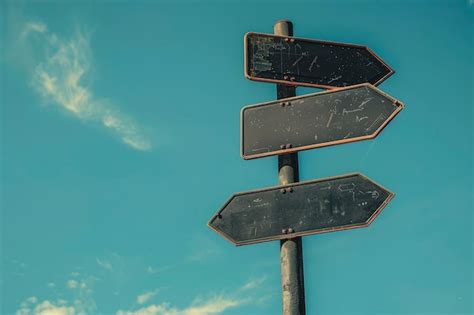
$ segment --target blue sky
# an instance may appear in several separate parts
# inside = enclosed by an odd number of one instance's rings
[[[279,245],[273,242],[236,248],[205,226],[208,220],[232,193],[277,184],[277,157],[245,161],[239,157],[239,113],[242,106],[276,99],[274,85],[247,81],[243,74],[243,35],[249,31],[271,33],[274,21],[285,17],[295,23],[295,36],[368,45],[397,72],[379,87],[407,106],[375,140],[303,152],[299,155],[302,181],[360,171],[397,194],[395,198],[369,228],[303,238],[307,314],[473,314],[473,77],[473,1],[292,1],[271,1],[216,2],[112,1],[1,1],[0,10],[1,193],[0,198],[0,314],[46,314],[269,315],[281,313]],[[298,88],[298,95],[316,91],[309,88]]]

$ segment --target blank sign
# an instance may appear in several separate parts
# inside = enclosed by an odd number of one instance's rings
[[[361,84],[361,85],[291,98],[244,107],[241,114],[241,154],[245,159],[249,159],[292,152],[326,146],[375,138],[379,133],[402,108],[403,104],[369,84]]]
[[[364,83],[370,83],[376,86],[395,72],[371,50],[365,46],[323,41],[256,33],[247,33],[244,40],[245,46],[245,74],[248,79],[260,81],[327,88],[342,87]]]
[[[217,214],[209,221],[208,225],[236,245],[242,245],[333,231],[363,227],[369,225],[393,197],[392,193],[361,174],[350,174],[342,176],[305,182],[234,194]]]

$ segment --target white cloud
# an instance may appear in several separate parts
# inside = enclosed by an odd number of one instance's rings
[[[250,304],[255,305],[260,304],[269,298],[264,297],[259,294],[250,294],[250,291],[258,289],[262,285],[265,280],[265,276],[257,279],[250,280],[241,287],[232,292],[237,292],[232,295],[216,295],[206,299],[197,299],[188,307],[180,309],[176,307],[172,307],[169,303],[152,304],[135,310],[121,310],[117,311],[116,315],[216,315],[221,314],[227,310]],[[140,306],[149,300],[145,298],[143,301],[139,301],[138,298],[143,297],[148,297],[148,293],[146,293],[137,297],[137,301]],[[245,298],[241,296],[243,291],[246,291]]]
[[[71,306],[61,305],[56,305],[52,303],[47,300],[45,300],[45,301],[37,305],[35,309],[35,315],[74,315],[75,313],[75,308]]]
[[[169,265],[167,266],[166,266],[155,268],[151,266],[148,266],[146,270],[148,274],[155,274],[164,272],[172,269],[174,267]]]
[[[147,292],[143,294],[137,296],[137,303],[141,305],[147,302],[155,296],[158,292],[158,290],[154,290],[154,291]]]
[[[264,294],[265,288],[260,288],[265,281],[265,277],[260,277],[249,280],[241,286],[231,291],[233,293],[224,293],[209,295],[205,298],[201,297],[197,298],[186,307],[178,307],[166,302],[155,303],[151,303],[161,289],[158,289],[141,294],[136,297],[137,309],[121,309],[116,311],[116,315],[219,315],[228,310],[244,306],[257,306],[267,302],[269,298],[269,294]],[[85,277],[82,272],[80,277],[75,279],[70,279],[66,282],[68,288],[75,289],[70,291],[70,297],[68,300],[60,299],[55,300],[50,298],[43,299],[39,299],[35,296],[31,296],[21,303],[15,315],[77,315],[96,314],[100,312],[97,308],[93,295],[92,287],[97,278],[92,276]],[[98,259],[98,264],[106,265],[108,269],[110,264],[108,264]],[[112,253],[113,257],[121,258],[118,254]]]
[[[194,262],[202,262],[207,260],[211,257],[215,256],[218,252],[215,248],[208,248],[204,249],[199,249],[193,252],[188,258],[189,261]]]
[[[50,302],[48,299],[38,304],[38,300],[35,296],[31,298],[29,298],[22,303],[20,309],[16,310],[16,315],[72,315],[77,314],[76,310],[73,306],[68,306],[66,301],[62,300],[55,302]]]
[[[75,280],[68,280],[67,283],[67,287],[71,289],[74,289],[78,287],[78,282]]]
[[[24,38],[26,37],[32,32],[44,33],[46,31],[47,27],[44,23],[40,22],[28,22],[27,24],[26,22],[23,32],[21,33],[21,37]]]
[[[52,302],[48,300],[44,300],[43,302],[36,304],[38,302],[37,299],[33,301],[27,299],[16,312],[16,315],[77,315],[81,315],[85,314],[81,308],[77,308],[68,304],[66,300],[59,300],[55,302]]]
[[[21,307],[21,308],[17,310],[15,314],[18,315],[27,315],[31,314],[31,309],[30,309],[26,307]]]
[[[206,303],[200,305],[192,306],[180,312],[184,315],[202,315],[219,314],[228,309],[244,304],[246,302],[227,298],[218,297],[206,302]]]
[[[183,309],[179,309],[171,307],[167,303],[155,304],[132,311],[127,311],[121,310],[117,311],[116,315],[213,315],[220,314],[226,310],[245,304],[245,301],[222,297],[214,297],[206,301],[199,301],[188,307]]]
[[[57,285],[53,282],[49,282],[48,284],[47,282],[47,287],[50,288],[55,288],[56,286]]]
[[[72,298],[70,300],[60,299],[55,300],[50,298],[41,301],[36,296],[29,297],[20,304],[20,308],[16,311],[16,315],[76,315],[97,314],[97,308],[94,300],[92,296],[92,289],[90,288],[95,280],[95,277],[86,277],[79,280],[79,281],[71,279],[66,282],[67,287],[74,290],[67,294]]]
[[[32,80],[32,85],[44,98],[48,102],[56,105],[78,119],[85,121],[95,121],[119,136],[123,143],[137,150],[151,150],[151,143],[143,134],[143,130],[129,117],[121,112],[109,100],[97,98],[86,81],[92,69],[92,53],[88,36],[82,32],[77,31],[74,36],[65,41],[52,32],[50,32],[45,24],[40,22],[28,22],[24,27],[20,36],[22,40],[36,39],[35,43],[39,43],[41,49],[35,50],[35,52],[44,51],[44,56],[38,56]]]
[[[248,281],[242,286],[241,291],[251,290],[261,286],[266,279],[266,277],[260,277],[258,278],[251,279]]]
[[[113,271],[113,267],[111,263],[110,262],[105,260],[101,260],[98,258],[96,258],[96,261],[98,265],[105,269],[110,270],[108,271]]]
[[[125,311],[121,310],[117,311],[116,315],[159,315],[157,314],[164,315],[177,315],[177,313],[169,313],[171,312],[166,305],[162,304],[164,305],[151,305],[140,309],[135,311]]]

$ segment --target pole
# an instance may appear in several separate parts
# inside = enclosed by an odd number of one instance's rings
[[[281,275],[283,315],[306,315],[305,305],[304,284],[302,241],[300,236],[295,238],[280,241],[280,253]],[[299,181],[298,158],[298,153],[278,155],[279,184],[283,185]],[[274,28],[274,35],[293,36],[293,23],[287,20],[280,20],[275,23]],[[295,87],[282,84],[277,84],[277,98],[280,99],[295,96]]]

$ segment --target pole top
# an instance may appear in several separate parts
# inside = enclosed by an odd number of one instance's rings
[[[289,36],[293,36],[293,24],[290,20],[284,19],[280,20],[278,20],[274,25],[274,34],[279,35]]]

